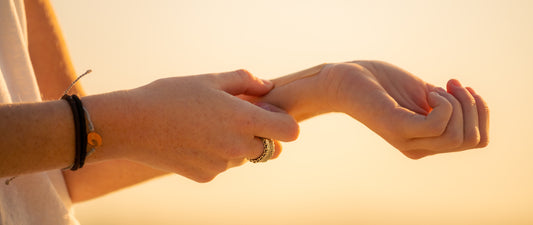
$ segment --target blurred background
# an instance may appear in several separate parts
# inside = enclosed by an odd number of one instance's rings
[[[486,99],[491,110],[491,142],[488,148],[434,156],[415,161],[406,158],[363,125],[343,114],[328,114],[301,123],[301,135],[296,142],[284,144],[284,151],[279,159],[258,165],[249,164],[229,170],[208,184],[199,184],[177,175],[170,175],[101,198],[76,205],[76,213],[82,225],[129,224],[432,224],[533,224],[533,165],[532,136],[533,30],[533,1],[525,0],[435,1],[419,0],[375,0],[371,1],[345,0],[298,1],[284,0],[257,1],[251,0],[157,0],[151,1],[113,0],[52,0],[78,74],[90,68],[94,72],[81,81],[89,94],[137,87],[159,78],[225,71],[244,68],[263,78],[273,78],[325,62],[338,62],[359,59],[377,59],[391,62],[434,84],[444,86],[449,78],[458,78],[465,86],[471,86]]]

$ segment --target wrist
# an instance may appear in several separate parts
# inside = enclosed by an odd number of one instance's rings
[[[273,80],[274,88],[269,94],[258,100],[259,101],[275,105],[285,110],[298,121],[300,121],[314,116],[332,111],[329,102],[329,95],[328,90],[329,82],[327,78],[330,68],[334,64],[322,64],[317,66],[284,76]]]
[[[360,100],[368,99],[371,94],[366,92],[369,86],[369,82],[373,84],[375,83],[375,79],[366,75],[368,72],[366,68],[355,63],[351,62],[349,63],[340,63],[334,64],[330,67],[326,76],[327,82],[326,82],[328,97],[329,106],[330,111],[347,113],[353,116],[361,107],[360,104]]]
[[[127,158],[128,150],[132,151],[131,146],[127,146],[132,143],[131,137],[133,121],[132,119],[134,110],[130,109],[131,104],[126,91],[115,92],[90,96],[82,98],[83,105],[87,110],[93,122],[95,131],[102,137],[102,145],[97,148],[91,156],[87,158],[87,162],[95,162],[113,159]]]

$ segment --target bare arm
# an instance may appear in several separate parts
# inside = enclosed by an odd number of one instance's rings
[[[35,72],[40,91],[44,100],[56,100],[60,98],[65,90],[77,76],[73,66],[58,23],[51,5],[48,0],[24,0],[25,8],[26,12],[29,50],[33,68]],[[79,95],[86,95],[81,86],[78,82],[73,88],[71,93],[75,93]]]
[[[48,100],[58,99],[66,88],[76,77],[62,34],[51,5],[48,0],[26,0],[25,5],[27,16],[30,55],[38,83],[43,99]],[[111,160],[93,164],[88,164],[81,170],[75,172],[69,171],[64,171],[64,177],[73,202],[77,202],[90,199],[168,173],[128,160]],[[73,156],[72,148],[63,153],[58,151],[48,151],[62,158],[57,162],[47,160],[37,159],[39,163],[46,162],[50,164],[34,170],[61,168],[69,164]],[[79,83],[73,87],[72,92],[81,96],[86,95]],[[69,117],[67,110],[67,114],[59,115],[56,121],[66,121]],[[72,137],[66,137],[54,136],[62,140],[73,140]],[[73,128],[67,123],[64,130],[71,132]],[[50,139],[50,143],[61,144]],[[61,125],[54,122],[53,127]],[[19,174],[24,171],[12,171]],[[63,143],[70,146],[74,143]],[[65,104],[57,103],[63,107]],[[56,106],[50,108],[57,110]],[[55,159],[51,155],[49,159]],[[9,125],[1,123],[7,127]]]
[[[30,55],[42,97],[46,100],[54,100],[59,98],[65,90],[76,77],[75,71],[72,65],[68,51],[52,7],[48,0],[25,0],[25,7],[27,15],[29,45]],[[90,199],[167,173],[138,163],[126,160],[111,160],[94,164],[88,164],[81,170],[75,172],[71,171],[64,171],[63,173],[72,201],[77,202]],[[71,92],[76,93],[81,96],[86,95],[79,82],[73,88]],[[67,128],[70,132],[72,128]],[[68,156],[72,157],[72,153]],[[68,158],[68,162],[72,158]]]

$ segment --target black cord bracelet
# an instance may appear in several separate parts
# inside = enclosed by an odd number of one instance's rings
[[[82,103],[77,95],[68,95],[64,94],[61,99],[65,100],[68,102],[73,114],[74,123],[75,131],[75,157],[73,165],[70,169],[74,171],[83,167],[87,154],[87,138],[86,121]]]
[[[76,78],[65,91],[61,99],[67,101],[73,113],[75,132],[75,157],[74,162],[71,166],[63,169],[76,170],[82,168],[85,162],[86,157],[95,151],[96,147],[102,146],[102,138],[95,130],[89,115],[84,108],[81,101],[78,96],[74,95],[71,96],[67,94],[69,91],[79,79],[93,71],[88,69],[86,72]],[[8,185],[17,177],[13,176],[5,181],[5,184]],[[88,139],[90,139],[91,148],[89,152],[87,150]],[[87,127],[86,121],[89,125],[89,133],[87,132],[86,125]]]
[[[86,119],[84,109],[80,98],[76,95],[72,95],[72,98],[75,100],[80,120],[80,133],[79,135],[81,136],[80,145],[81,148],[77,152],[80,156],[79,166],[78,169],[83,167],[87,156],[87,146],[88,138],[86,124]]]

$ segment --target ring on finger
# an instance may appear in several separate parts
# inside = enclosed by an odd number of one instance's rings
[[[272,139],[264,138],[260,138],[262,139],[263,147],[263,153],[258,157],[254,159],[249,159],[249,161],[253,163],[266,162],[270,159],[271,159],[275,152],[275,145],[273,140]]]

